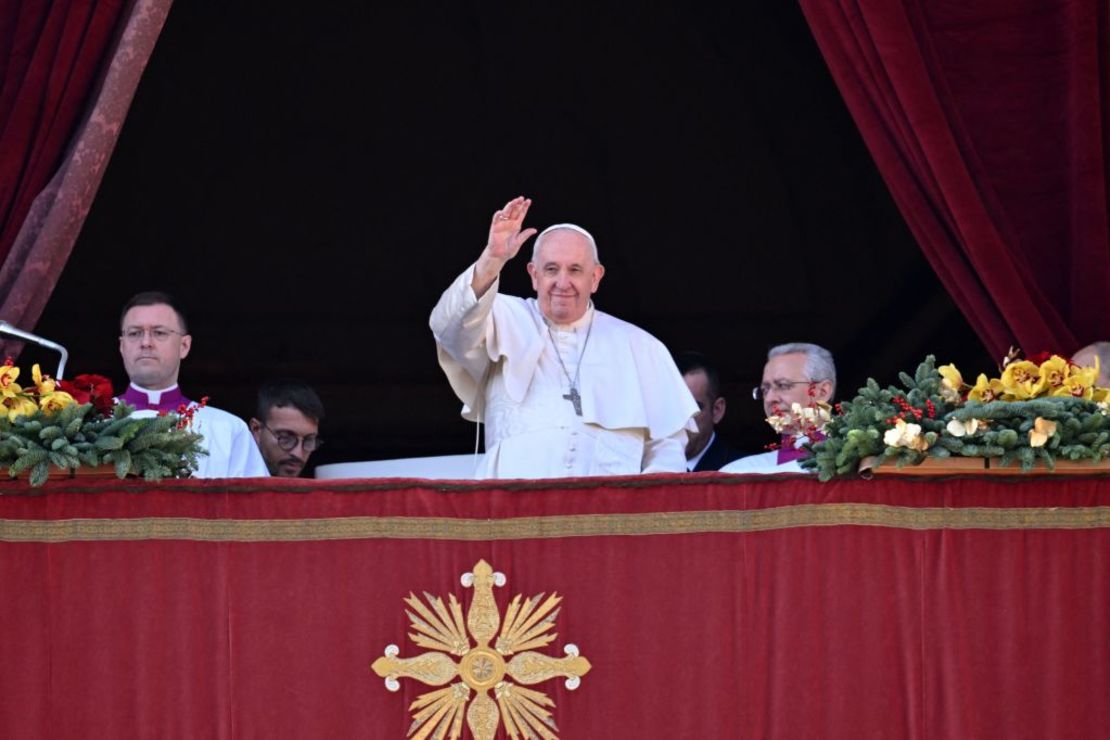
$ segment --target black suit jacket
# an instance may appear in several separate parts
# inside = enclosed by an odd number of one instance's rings
[[[731,446],[718,434],[699,461],[693,472],[715,471],[744,455]]]

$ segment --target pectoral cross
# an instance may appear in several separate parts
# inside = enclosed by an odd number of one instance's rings
[[[576,387],[571,386],[568,394],[565,394],[561,397],[571,402],[577,415],[581,417],[583,415],[581,405],[581,397]]]

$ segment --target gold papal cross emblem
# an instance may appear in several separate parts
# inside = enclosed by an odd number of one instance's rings
[[[550,710],[555,704],[544,692],[524,688],[562,675],[567,689],[574,690],[592,666],[573,643],[565,646],[566,657],[559,658],[532,651],[549,645],[557,636],[553,631],[561,598],[555,593],[545,599],[542,593],[522,601],[519,593],[510,603],[503,623],[492,593],[493,586],[503,587],[507,581],[503,573],[497,573],[482,559],[460,579],[465,587],[474,587],[474,595],[464,624],[461,605],[452,593],[446,607],[441,598],[424,593],[426,604],[411,593],[404,601],[411,610],[406,610],[413,631],[408,637],[419,646],[434,650],[411,658],[400,658],[398,646],[390,644],[372,666],[391,692],[400,689],[399,678],[412,678],[431,686],[450,686],[420,695],[410,706],[414,719],[406,736],[419,740],[427,738],[461,738],[463,716],[475,740],[491,740],[502,723],[511,738],[532,737],[557,740],[557,729]]]

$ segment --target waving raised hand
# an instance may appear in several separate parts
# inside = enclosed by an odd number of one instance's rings
[[[497,278],[504,265],[518,253],[522,245],[538,231],[534,228],[522,229],[523,222],[531,204],[531,199],[519,196],[506,203],[504,207],[494,212],[491,221],[487,243],[476,265],[472,286],[477,296],[483,295]]]

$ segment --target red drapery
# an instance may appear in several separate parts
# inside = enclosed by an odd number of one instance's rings
[[[826,738],[1090,738],[1104,735],[1110,714],[1110,479],[900,479],[819,484],[809,479],[758,479],[703,475],[501,485],[365,481],[130,484],[49,484],[45,495],[0,495],[0,732],[14,738],[159,737],[404,737],[411,723],[408,706],[430,688],[406,677],[392,694],[369,666],[392,643],[408,658],[427,651],[412,644],[403,599],[411,593],[458,598],[466,610],[473,594],[459,579],[482,558],[508,578],[493,594],[502,616],[514,594],[560,593],[555,642],[537,651],[558,657],[573,642],[593,666],[574,692],[557,679],[531,686],[551,696],[559,738],[821,737]]]
[[[93,200],[139,80],[173,0],[101,0],[94,2],[24,0],[0,4],[0,201],[0,318],[27,329],[35,326],[65,264]],[[0,339],[0,354],[6,349]]]
[[[31,204],[55,172],[95,82],[125,3],[120,0],[97,2],[49,2],[41,0],[4,3],[0,25],[3,30],[0,58],[3,86],[0,90],[0,191],[0,261],[6,256]]]
[[[1110,338],[1110,234],[1108,227],[1108,174],[1110,170],[1110,15],[1104,0],[897,0],[801,0],[802,8],[834,78],[898,206],[932,266],[989,350],[999,357],[1015,342],[1031,353],[1046,350],[1070,352],[1085,342]]]

